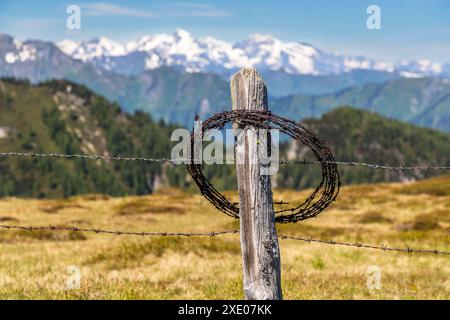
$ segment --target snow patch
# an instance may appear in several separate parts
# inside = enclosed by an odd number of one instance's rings
[[[400,75],[407,78],[421,78],[424,76],[422,75],[421,74],[412,72],[403,71],[399,73],[401,74]]]
[[[36,48],[30,45],[29,45],[17,40],[14,40],[15,50],[10,52],[7,52],[4,57],[5,62],[12,64],[18,62],[24,62],[30,60],[36,60]]]
[[[10,52],[5,55],[5,61],[10,64],[15,63],[16,59],[15,55],[13,54],[15,53]]]

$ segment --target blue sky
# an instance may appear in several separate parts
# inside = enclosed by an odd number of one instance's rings
[[[291,1],[245,0],[173,1],[140,1],[136,0],[124,1],[62,1],[0,0],[0,32],[7,33],[22,39],[37,38],[47,40],[61,40],[67,38],[76,40],[87,39],[104,35],[118,41],[130,41],[147,34],[163,33],[172,33],[175,28],[182,28],[191,32],[196,36],[213,36],[220,39],[232,42],[243,39],[253,33],[271,34],[285,41],[294,41],[307,42],[323,49],[390,60],[409,59],[428,59],[441,62],[450,62],[450,0],[393,0],[383,1],[379,0],[303,1],[299,0]],[[82,29],[74,31],[66,30],[66,7],[72,4],[80,5],[82,15]],[[381,9],[381,30],[368,30],[366,26],[367,7],[372,4],[378,5]]]

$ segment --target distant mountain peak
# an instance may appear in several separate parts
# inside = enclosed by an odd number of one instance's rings
[[[184,29],[178,28],[176,28],[174,34],[175,37],[180,38],[192,38],[192,34],[191,33]]]
[[[77,42],[69,39],[65,39],[57,43],[57,47],[58,46],[60,50],[69,55],[73,55],[74,51],[76,50],[79,45]]]
[[[84,62],[93,60],[97,58],[108,57],[121,56],[127,54],[125,46],[116,42],[111,40],[104,36],[100,36],[100,37],[78,43],[74,41],[70,40],[64,40],[56,44],[60,49],[62,51],[68,55],[78,60],[84,61]]]
[[[9,35],[4,33],[0,33],[0,40],[11,40],[12,42],[13,38],[13,37]]]

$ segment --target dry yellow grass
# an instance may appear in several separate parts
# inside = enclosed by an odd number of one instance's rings
[[[0,230],[0,298],[39,299],[237,299],[243,298],[239,238],[232,235],[213,238],[180,238],[117,236],[67,232],[37,232]],[[283,293],[286,299],[450,299],[450,257],[386,252],[319,244],[311,244],[289,240],[280,240],[282,264]],[[337,202],[317,218],[292,225],[279,225],[277,230],[286,234],[338,240],[430,249],[450,250],[450,195],[441,184],[447,184],[450,191],[450,177],[409,184],[360,185],[343,188]],[[111,229],[149,231],[215,231],[237,228],[238,222],[216,211],[203,197],[171,189],[151,196],[139,197],[113,198],[100,195],[77,196],[69,199],[45,200],[6,198],[0,200],[0,223],[26,225],[70,225]],[[81,268],[81,289],[66,290],[68,268],[71,264]],[[367,267],[377,265],[381,271],[381,290],[367,289]],[[278,190],[273,197],[294,203],[304,198],[308,191]],[[228,196],[236,197],[231,191]]]

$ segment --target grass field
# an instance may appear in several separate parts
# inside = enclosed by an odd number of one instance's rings
[[[235,235],[207,238],[188,237],[184,238],[121,236],[67,232],[0,230],[0,299],[239,299],[243,298],[239,237]],[[282,267],[283,294],[285,299],[450,299],[450,257],[430,254],[412,254],[388,252],[285,240],[280,240]],[[278,230],[285,234],[346,241],[428,249],[450,250],[450,177],[441,177],[415,183],[399,184],[363,185],[344,187],[336,203],[317,218],[296,224],[278,226]],[[68,199],[48,200],[6,198],[0,199],[0,224],[25,225],[70,225],[110,229],[149,231],[216,231],[238,228],[238,222],[217,211],[199,195],[171,189],[150,196],[115,198],[99,195],[76,196]],[[308,191],[277,190],[273,199],[288,201],[292,204],[304,198]],[[369,290],[367,286],[367,270],[373,264],[381,269],[381,288]],[[68,290],[66,285],[72,264],[81,269],[81,288]]]

